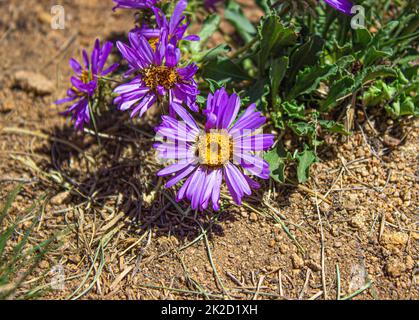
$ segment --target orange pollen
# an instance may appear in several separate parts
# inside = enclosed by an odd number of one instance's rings
[[[198,139],[197,148],[199,156],[200,163],[205,165],[212,166],[221,166],[225,164],[231,157],[232,153],[233,145],[231,137],[226,130],[211,130],[211,132],[201,135]]]
[[[91,80],[91,75],[89,71],[85,69],[84,69],[81,74],[79,79],[84,83],[86,84],[90,82],[92,79]],[[72,90],[76,92],[79,96],[83,96],[84,93],[80,92],[76,87],[72,86]]]
[[[143,80],[148,87],[154,90],[160,85],[167,89],[171,89],[178,82],[179,76],[175,68],[171,68],[164,66],[154,66],[154,65],[142,71]]]
[[[150,38],[148,41],[154,52],[156,50],[157,42],[158,44],[159,38],[157,37],[155,38]]]

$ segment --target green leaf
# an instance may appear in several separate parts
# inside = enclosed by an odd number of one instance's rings
[[[383,81],[379,80],[365,92],[362,98],[363,103],[365,107],[376,106],[384,102],[385,101],[390,100],[392,96],[396,93],[396,89],[389,86]]]
[[[232,49],[226,44],[222,44],[218,46],[207,50],[203,52],[198,53],[193,56],[193,60],[196,62],[205,62],[210,60],[214,60],[224,55],[230,51]]]
[[[299,136],[306,136],[311,137],[314,135],[315,131],[315,127],[313,123],[304,122],[300,121],[301,122],[289,122],[288,125],[293,132]]]
[[[268,3],[269,0],[256,0],[256,3],[265,13],[266,14],[270,13],[271,11],[270,5]]]
[[[319,59],[319,54],[323,48],[324,41],[319,35],[314,35],[311,39],[300,46],[292,53],[290,60],[290,69],[291,73],[290,75],[290,79],[293,80],[296,74],[302,69],[307,66],[315,65]]]
[[[270,151],[265,154],[264,159],[269,163],[270,171],[270,176],[276,181],[280,183],[285,183],[285,174],[284,174],[286,162],[291,159],[290,153],[286,151],[281,143],[278,143],[278,146],[274,149]]]
[[[351,133],[346,131],[343,124],[337,123],[336,121],[330,120],[319,120],[318,122],[322,128],[323,128],[330,132],[335,133],[339,133],[345,135],[350,135]]]
[[[1,264],[2,259],[3,255],[3,252],[8,240],[9,240],[13,233],[15,229],[15,225],[12,225],[12,226],[3,231],[0,232],[0,266]]]
[[[306,149],[302,152],[297,154],[296,155],[295,157],[298,163],[297,172],[297,176],[299,183],[303,183],[307,181],[309,176],[309,170],[312,164],[316,162],[317,158],[314,152],[314,151]]]
[[[257,33],[256,29],[246,16],[244,14],[240,7],[240,5],[233,1],[230,1],[226,9],[225,10],[224,15],[225,19],[229,21],[235,28],[240,35],[246,43],[250,41]]]
[[[402,116],[406,116],[413,115],[417,117],[419,116],[419,108],[417,107],[419,102],[417,97],[416,96],[416,100],[413,98],[409,96],[404,99],[401,99],[394,102],[391,105],[387,104],[385,106],[385,110],[394,118],[398,118]]]
[[[225,86],[227,81],[226,80],[220,81],[216,81],[212,79],[208,78],[206,78],[205,81],[208,82],[210,89],[211,93],[213,93],[220,88]],[[205,97],[204,100],[205,101],[206,101]]]
[[[295,44],[297,36],[293,29],[284,26],[277,15],[270,15],[263,20],[260,27],[258,28],[259,32],[260,42],[259,63],[259,68],[264,69],[270,55],[274,53],[275,49],[282,47],[290,46]]]
[[[367,51],[363,59],[364,66],[368,66],[372,65],[379,59],[391,56],[392,55],[392,51],[390,50],[386,51],[382,51],[378,50],[373,46],[371,46]]]
[[[334,107],[338,102],[337,100],[340,98],[353,91],[353,87],[355,83],[354,79],[353,78],[349,76],[345,76],[332,84],[327,98],[322,104],[321,107],[321,111],[324,112],[328,111]]]
[[[366,49],[373,38],[370,32],[365,28],[358,28],[360,29],[355,29],[353,32],[353,43],[356,50],[359,50]]]
[[[228,58],[223,58],[219,57],[216,59],[211,61],[203,66],[203,76],[209,78],[213,79],[217,81],[226,80],[234,81],[251,80],[248,74],[238,65]]]
[[[273,61],[269,71],[269,74],[271,86],[271,98],[273,103],[275,103],[278,96],[278,93],[280,85],[284,77],[287,70],[289,60],[288,57],[281,57]]]
[[[250,101],[254,102],[259,107],[261,107],[266,108],[268,104],[266,97],[267,97],[270,91],[270,87],[268,83],[267,84],[267,79],[260,79],[262,80],[258,80],[255,84],[254,83],[248,91],[248,95],[250,99]]]
[[[379,78],[385,78],[392,77],[396,78],[398,75],[397,69],[390,67],[379,65],[381,66],[375,66],[364,69],[360,76],[357,76],[356,82],[358,87],[360,85],[372,80],[375,80]],[[360,82],[362,79],[361,83]]]
[[[3,221],[7,214],[13,202],[22,189],[23,185],[21,184],[20,184],[13,190],[8,194],[6,201],[3,208],[2,209],[0,215],[0,226],[1,226]]]
[[[288,115],[291,118],[303,120],[305,119],[305,107],[303,104],[299,104],[295,101],[290,102],[286,101],[288,102],[284,102],[281,106],[283,110],[284,114]]]
[[[219,15],[215,14],[210,14],[203,22],[201,31],[199,33],[200,40],[199,42],[203,43],[207,41],[217,30],[219,26],[220,22],[221,19]]]
[[[321,81],[327,80],[330,76],[335,75],[338,70],[338,67],[334,65],[326,65],[324,66],[320,66],[310,67],[299,73],[297,77],[296,82],[292,89],[287,97],[287,100],[291,100],[302,94],[308,94],[312,92],[317,89]]]

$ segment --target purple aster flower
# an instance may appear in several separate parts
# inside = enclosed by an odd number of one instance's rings
[[[57,105],[69,102],[74,102],[63,114],[68,115],[72,114],[72,119],[75,120],[75,128],[78,130],[83,130],[85,123],[90,123],[89,99],[93,97],[97,89],[100,76],[105,76],[114,71],[118,66],[118,64],[114,64],[104,70],[104,66],[113,46],[111,42],[106,42],[101,48],[100,41],[96,38],[90,59],[85,49],[83,52],[83,66],[79,62],[72,58],[69,61],[70,65],[74,71],[75,75],[71,77],[71,82],[72,86],[67,90],[67,97],[59,100],[55,102]]]
[[[353,5],[351,1],[347,0],[322,0],[337,10],[347,15],[351,15],[351,9]]]
[[[159,0],[113,0],[116,4],[116,6],[112,9],[115,10],[119,8],[128,9],[142,9],[153,8]]]
[[[129,46],[117,41],[117,46],[124,58],[128,61],[129,69],[125,76],[135,73],[136,77],[128,83],[119,86],[115,88],[114,92],[118,94],[114,101],[118,106],[120,110],[126,110],[131,109],[131,118],[137,114],[141,117],[144,113],[149,108],[160,98],[168,95],[169,105],[170,114],[174,114],[170,106],[174,103],[182,104],[183,101],[192,111],[198,111],[198,107],[196,103],[196,97],[199,92],[195,81],[194,76],[198,68],[195,64],[191,64],[185,67],[178,67],[178,63],[180,59],[180,49],[169,43],[166,30],[160,37],[157,43],[153,46],[149,43],[145,37],[135,32],[130,32],[128,36],[130,44]]]
[[[172,14],[169,23],[166,17],[160,9],[154,7],[153,10],[155,14],[156,20],[157,28],[151,28],[147,25],[143,25],[139,28],[133,29],[137,32],[145,37],[150,41],[157,41],[160,36],[163,32],[167,32],[170,44],[171,43],[177,46],[177,42],[181,40],[198,41],[200,38],[196,35],[192,35],[184,36],[186,30],[189,25],[189,22],[181,23],[186,19],[186,15],[181,15],[187,6],[187,0],[180,0],[176,5]]]
[[[229,96],[224,87],[209,95],[207,101],[205,129],[201,129],[189,113],[177,103],[172,106],[183,121],[179,121],[172,116],[162,116],[163,121],[160,126],[156,128],[157,135],[162,138],[164,142],[158,142],[154,146],[157,150],[159,159],[174,160],[176,162],[157,172],[159,176],[171,176],[165,186],[169,188],[182,180],[186,179],[177,194],[176,201],[186,198],[191,201],[191,207],[195,210],[205,210],[211,200],[214,210],[219,210],[220,191],[223,179],[225,180],[227,187],[235,202],[240,205],[243,195],[251,195],[251,190],[261,187],[258,183],[247,175],[250,174],[268,180],[270,172],[268,163],[256,154],[256,152],[269,149],[274,141],[274,135],[258,133],[258,129],[267,120],[259,112],[255,111],[256,105],[252,104],[237,118],[240,107],[240,98],[234,93]]]

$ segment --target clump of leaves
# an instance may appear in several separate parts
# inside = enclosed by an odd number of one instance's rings
[[[253,102],[270,118],[273,125],[280,133],[276,148],[267,154],[265,158],[270,164],[272,178],[279,182],[285,182],[285,167],[295,162],[298,181],[303,183],[308,179],[310,166],[317,161],[314,149],[324,143],[321,137],[325,132],[349,136],[351,128],[338,121],[348,106],[359,107],[381,106],[394,119],[404,116],[418,116],[418,100],[417,96],[418,82],[417,47],[419,15],[410,2],[401,1],[397,7],[389,1],[380,1],[381,15],[377,9],[377,0],[356,1],[366,9],[365,28],[352,29],[349,18],[323,6],[314,7],[309,0],[306,5],[316,10],[317,19],[313,19],[311,15],[295,15],[283,8],[292,8],[287,1],[279,1],[277,7],[269,5],[272,1],[258,0],[257,4],[265,11],[265,15],[256,27],[248,20],[234,1],[228,1],[225,16],[234,26],[243,44],[233,55],[219,54],[213,59],[203,60],[202,73],[207,80],[221,85],[226,84],[234,90],[240,88],[240,94]],[[298,143],[286,148],[282,139],[286,134]]]
[[[18,242],[13,241],[18,235],[20,221],[7,225],[6,222],[9,211],[17,195],[21,192],[22,186],[20,185],[9,194],[3,207],[0,213],[0,299],[28,299],[36,297],[39,291],[23,286],[24,283],[45,256],[48,251],[52,248],[54,237],[34,245],[29,245],[29,240],[34,230],[37,220],[33,219],[31,224]],[[37,202],[29,208],[25,210],[26,215],[34,212],[37,207]]]

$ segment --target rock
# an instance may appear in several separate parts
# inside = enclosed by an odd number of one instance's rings
[[[406,263],[406,267],[408,270],[412,270],[415,266],[416,263],[415,262],[411,256],[407,256],[406,258],[405,265]]]
[[[65,200],[69,195],[70,194],[67,190],[66,192],[63,192],[59,193],[53,197],[52,197],[50,202],[51,202],[52,205],[59,205],[63,204]]]
[[[324,202],[322,202],[319,207],[320,211],[324,213],[328,213],[331,209],[331,206],[328,204]]]
[[[312,271],[316,272],[321,271],[321,265],[313,261],[309,261],[307,264],[307,268],[308,266]]]
[[[383,143],[387,146],[391,147],[395,147],[401,144],[401,140],[390,136],[389,135],[385,135],[383,139]]]
[[[359,214],[356,214],[350,221],[350,225],[355,228],[358,229],[362,229],[365,223],[365,219],[363,215]]]
[[[48,262],[44,260],[39,263],[39,267],[44,270],[45,269],[49,269],[50,266]]]
[[[253,221],[254,222],[258,220],[257,214],[253,212],[251,212],[250,215],[250,221]]]
[[[349,202],[347,202],[343,204],[344,209],[346,209],[348,211],[352,211],[356,210],[357,207],[356,204]]]
[[[22,70],[16,72],[13,76],[14,86],[18,87],[24,90],[29,92],[33,92],[39,95],[47,95],[51,94],[54,90],[54,83],[46,78],[42,74],[29,71]]]
[[[394,233],[389,233],[383,234],[382,239],[382,243],[387,246],[401,246],[406,245],[406,244],[408,240],[408,234],[407,234],[400,232],[396,232]]]
[[[400,277],[402,273],[406,270],[406,265],[402,262],[398,260],[394,259],[391,259],[387,264],[385,268],[386,271],[389,276],[396,278],[396,277]]]
[[[282,244],[279,246],[279,250],[282,254],[286,254],[289,250],[289,246],[286,244]]]
[[[342,246],[343,245],[342,242],[338,241],[337,240],[334,244],[334,247],[338,248]]]
[[[295,253],[291,255],[291,257],[293,265],[295,269],[301,269],[304,265],[304,260],[299,256]]]

